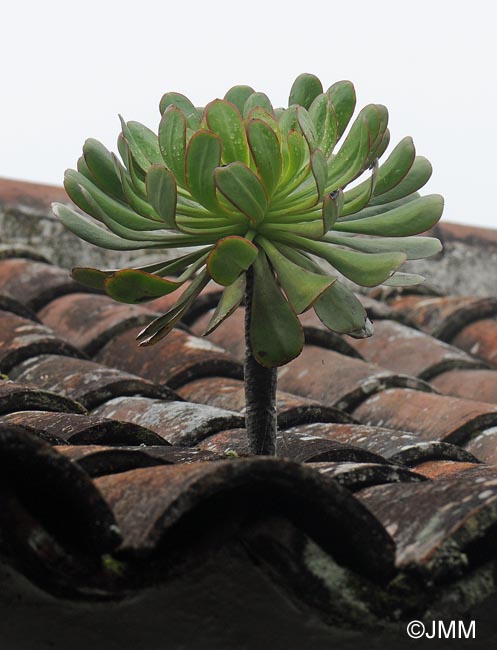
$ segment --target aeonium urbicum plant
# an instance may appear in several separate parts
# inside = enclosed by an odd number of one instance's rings
[[[424,278],[398,271],[406,260],[427,257],[440,251],[440,241],[426,237],[412,237],[432,227],[440,219],[444,204],[441,195],[419,196],[418,191],[431,176],[431,163],[416,154],[411,137],[400,140],[382,164],[378,163],[389,146],[388,111],[379,103],[365,106],[350,125],[356,102],[354,87],[348,80],[335,83],[325,92],[316,76],[304,73],[293,82],[288,108],[274,108],[266,95],[246,86],[235,86],[200,110],[181,94],[170,92],[161,98],[158,135],[140,123],[121,120],[122,130],[118,138],[119,158],[94,139],[87,140],[76,170],[67,170],[64,185],[71,199],[88,217],[63,204],[54,204],[54,212],[71,231],[92,244],[115,250],[167,249],[169,255],[163,262],[121,270],[73,269],[73,278],[88,286],[101,289],[118,301],[138,304],[177,291],[181,294],[172,309],[149,324],[137,337],[141,345],[152,345],[167,336],[211,280],[225,288],[204,334],[210,333],[245,301],[246,311],[246,358],[245,362],[246,420],[250,447],[253,453],[274,453],[276,437],[276,369],[299,355],[305,342],[299,315],[312,308],[322,323],[337,333],[368,337],[374,332],[362,304],[341,280],[341,275],[362,287],[414,285]]]

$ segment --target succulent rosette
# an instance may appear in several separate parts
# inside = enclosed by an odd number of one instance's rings
[[[414,285],[424,278],[398,271],[406,260],[428,257],[442,249],[438,239],[414,236],[431,228],[441,217],[444,202],[440,195],[419,196],[418,191],[430,178],[432,167],[426,158],[417,155],[411,137],[401,139],[382,164],[378,163],[389,145],[388,112],[381,104],[368,104],[351,122],[356,104],[354,87],[348,80],[335,83],[325,92],[316,76],[302,73],[292,85],[288,108],[274,108],[266,95],[246,86],[235,86],[200,110],[181,94],[170,92],[161,98],[158,135],[138,122],[124,122],[118,140],[120,159],[93,138],[86,141],[76,169],[65,172],[65,191],[85,215],[63,204],[54,204],[54,212],[69,230],[90,243],[113,250],[173,249],[176,257],[146,266],[119,270],[73,269],[72,276],[86,286],[104,290],[110,297],[129,304],[149,301],[184,288],[173,307],[146,327],[138,336],[141,345],[153,344],[168,334],[211,280],[225,287],[205,333],[211,332],[237,309],[243,300],[248,269],[253,278],[250,338],[254,358],[266,368],[285,364],[301,352],[305,339],[298,315],[312,308],[328,329],[360,338],[373,332],[362,304],[341,280],[342,276],[362,287]]]

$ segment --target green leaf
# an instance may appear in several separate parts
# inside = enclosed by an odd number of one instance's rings
[[[122,132],[124,138],[136,163],[143,173],[145,174],[151,164],[161,162],[160,152],[156,136],[151,130],[137,122],[130,122],[126,123],[123,118],[119,116],[121,122]]]
[[[118,174],[114,160],[111,153],[107,150],[105,146],[98,141],[92,138],[87,139],[83,147],[83,155],[88,169],[96,185],[104,192],[119,200],[124,200],[124,195],[119,174]]]
[[[335,225],[335,230],[361,234],[398,237],[416,235],[433,227],[439,220],[443,211],[443,198],[439,195],[427,195],[419,198],[387,212],[373,216],[346,222],[338,221]]]
[[[222,161],[226,164],[239,161],[247,165],[249,164],[249,150],[244,126],[240,112],[233,104],[224,100],[216,99],[208,104],[205,109],[205,116],[206,122],[210,130],[218,134],[221,139],[222,145]]]
[[[346,216],[355,213],[359,212],[367,206],[374,191],[377,182],[378,170],[378,163],[376,159],[372,166],[372,172],[370,178],[364,183],[360,183],[361,192],[355,192],[355,198],[351,199],[346,192],[345,197],[350,199],[345,204],[342,212],[342,216]]]
[[[283,189],[289,181],[294,178],[304,165],[308,151],[304,138],[300,132],[294,130],[290,130],[286,137],[286,147],[284,148],[283,167],[281,177],[281,185]]]
[[[346,138],[337,154],[331,160],[328,164],[328,187],[330,191],[344,187],[358,176],[368,164],[369,140],[369,127],[366,118],[358,118],[353,124]]]
[[[269,196],[271,196],[278,183],[282,169],[282,160],[280,146],[276,135],[269,125],[265,122],[259,119],[249,120],[247,127],[247,136],[250,150],[260,177]]]
[[[322,258],[346,277],[359,285],[372,287],[382,283],[406,261],[406,254],[396,252],[366,254],[340,248],[325,242],[314,241],[291,234],[281,234],[280,238],[283,243],[290,243]]]
[[[406,287],[419,285],[425,281],[425,279],[423,276],[416,274],[412,274],[397,272],[384,282],[383,284],[387,286],[398,287]]]
[[[161,165],[152,165],[147,173],[146,180],[147,195],[150,203],[164,223],[168,229],[176,229],[175,217],[176,213],[177,191],[175,179],[171,172]]]
[[[315,127],[313,122],[309,114],[306,109],[301,106],[296,106],[296,114],[297,122],[307,142],[310,152],[313,152],[317,147],[317,137]]]
[[[200,272],[180,297],[174,306],[163,315],[153,321],[137,335],[137,339],[140,343],[140,346],[148,346],[156,343],[170,333],[177,323],[190,308],[210,280],[206,269]]]
[[[317,194],[317,199],[314,204],[320,201],[326,188],[328,172],[326,158],[320,149],[315,149],[312,153],[310,157],[311,170],[316,184]]]
[[[325,236],[324,241],[369,253],[388,252],[398,251],[406,254],[408,260],[426,258],[436,254],[442,250],[442,244],[438,239],[430,237],[391,237],[365,238],[358,236],[344,236],[333,234]]]
[[[332,85],[326,92],[332,103],[337,119],[337,141],[342,136],[354,112],[356,101],[356,96],[353,84],[349,81],[339,81]]]
[[[373,206],[369,205],[365,208],[358,212],[345,217],[341,217],[339,221],[344,222],[355,221],[363,218],[385,213],[407,203],[417,200],[421,195],[417,192],[416,192],[396,201],[393,201],[384,205],[379,205]]]
[[[258,239],[269,259],[276,273],[281,286],[285,293],[290,304],[297,314],[304,312],[315,302],[322,293],[336,281],[335,277],[318,274],[303,268],[286,257],[269,241],[261,237]]]
[[[101,211],[102,211],[115,222],[123,226],[136,231],[157,230],[163,228],[162,224],[137,214],[126,206],[107,195],[94,185],[86,178],[73,170],[67,170],[64,179],[64,186],[68,194],[75,204],[87,213],[102,222]],[[85,190],[97,205],[88,200],[85,194]]]
[[[220,300],[205,330],[202,335],[206,336],[213,332],[219,325],[236,311],[242,302],[245,294],[246,280],[245,274],[241,274],[233,283],[224,289]]]
[[[250,337],[252,353],[259,364],[265,367],[275,367],[284,365],[301,353],[304,343],[304,335],[302,327],[295,313],[279,289],[271,269],[263,252],[259,253],[253,265],[254,273],[254,283],[252,301],[252,311],[250,325]]]
[[[241,212],[251,221],[255,224],[260,223],[264,218],[266,214],[268,206],[268,200],[263,185],[255,173],[250,170],[247,166],[240,162],[234,162],[224,167],[217,168],[214,175],[217,188],[234,207]]]
[[[160,228],[164,227],[157,213],[149,202],[136,189],[135,185],[132,183],[131,176],[125,167],[121,164],[120,164],[116,156],[116,165],[121,177],[121,182],[128,206],[136,213],[148,219],[150,219]]]
[[[376,197],[394,188],[406,176],[413,164],[415,157],[415,148],[411,137],[406,137],[398,143],[384,163],[379,167],[376,185],[373,193]],[[346,203],[353,200],[369,185],[369,181],[366,181],[346,193]]]
[[[104,290],[105,280],[111,272],[109,272],[87,267],[76,267],[72,269],[70,274],[73,279],[79,283],[89,288],[100,290]]]
[[[225,95],[224,100],[233,104],[234,104],[241,114],[243,114],[244,108],[245,103],[249,96],[255,93],[255,90],[251,87],[247,85],[238,85],[229,89]]]
[[[159,126],[159,145],[163,160],[174,175],[178,184],[185,188],[185,162],[186,140],[186,119],[183,113],[177,107],[170,105],[164,113]]]
[[[324,197],[322,209],[323,231],[323,235],[324,235],[333,228],[340,214],[343,204],[343,193],[340,189],[335,192],[328,194]]]
[[[317,147],[321,149],[327,159],[332,152],[337,140],[337,119],[331,102],[329,98],[326,94],[320,94],[314,100],[309,109],[309,114],[315,126],[316,140]]]
[[[417,191],[427,183],[432,173],[432,167],[429,161],[425,158],[421,156],[417,156],[408,172],[400,182],[390,190],[381,194],[373,197],[370,202],[370,206],[380,205],[384,205],[388,203],[405,197]]]
[[[323,88],[320,80],[315,75],[307,73],[303,73],[296,78],[293,84],[290,92],[288,104],[290,105],[297,104],[302,106],[307,109],[309,108],[316,96],[323,92]]]
[[[67,228],[77,236],[86,241],[99,247],[111,250],[136,250],[157,245],[157,242],[134,241],[125,239],[114,234],[102,228],[83,215],[77,213],[69,207],[59,203],[53,203],[52,208],[55,215],[63,224]]]
[[[253,263],[258,254],[258,248],[250,241],[242,237],[236,236],[230,236],[220,240],[213,249],[209,255],[207,262],[207,269],[212,279],[219,284],[223,286],[229,286],[238,278],[240,274],[247,270]]]
[[[248,97],[244,105],[242,113],[244,118],[247,118],[250,112],[256,107],[264,109],[267,112],[274,115],[274,110],[270,100],[268,96],[264,93],[259,92],[255,92]]]
[[[195,131],[200,128],[200,118],[196,108],[186,96],[176,92],[167,92],[162,97],[160,103],[160,112],[162,116],[169,106],[173,106],[181,110],[186,119],[187,126],[191,129]]]
[[[180,287],[182,283],[162,278],[152,274],[134,269],[124,269],[114,273],[105,279],[105,288],[107,294],[115,300],[121,302],[132,304],[136,304],[150,301],[173,292]]]
[[[362,330],[365,326],[367,315],[366,311],[360,302],[353,293],[338,280],[318,299],[314,306],[315,313],[324,325],[331,330],[341,334],[347,334],[354,331]]]
[[[221,140],[217,134],[207,130],[200,130],[192,136],[188,144],[186,152],[186,179],[187,185],[193,197],[206,208],[217,214],[221,209],[216,196],[214,177],[214,171],[220,165],[222,148]]]

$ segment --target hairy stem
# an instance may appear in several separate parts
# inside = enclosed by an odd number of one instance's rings
[[[253,285],[254,281],[251,267],[246,274],[245,304],[246,308],[245,323],[245,362],[244,369],[246,408],[246,415],[245,419],[250,453],[257,455],[276,455],[276,434],[277,430],[276,407],[277,368],[265,368],[258,363],[252,354],[250,335],[250,325],[252,314]]]

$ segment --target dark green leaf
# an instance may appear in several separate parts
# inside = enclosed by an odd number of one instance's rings
[[[214,178],[214,171],[220,165],[222,148],[221,141],[218,135],[210,131],[202,130],[194,134],[188,144],[186,152],[186,179],[188,187],[193,197],[206,208],[217,214],[221,209],[216,196]]]
[[[417,199],[385,213],[348,222],[338,221],[335,226],[335,230],[361,234],[398,237],[416,235],[429,229],[437,223],[443,213],[443,198],[439,195],[428,195]]]
[[[250,338],[253,355],[259,364],[265,367],[274,367],[284,365],[301,353],[304,343],[304,336],[302,327],[295,313],[279,289],[271,269],[262,250],[254,262],[254,285],[252,301],[252,310],[250,326]]]
[[[356,101],[356,96],[353,84],[349,81],[339,81],[331,86],[326,92],[332,103],[337,119],[337,124],[338,128],[337,135],[337,141],[342,136],[354,112]]]
[[[208,104],[205,109],[205,117],[207,125],[211,131],[218,134],[221,139],[222,145],[222,159],[223,163],[228,164],[232,162],[239,161],[248,165],[249,161],[249,150],[245,130],[240,112],[233,104],[224,100],[216,99]]]
[[[280,146],[277,138],[274,132],[267,123],[258,119],[248,121],[247,128],[247,136],[251,153],[261,179],[266,189],[268,196],[271,196],[278,183],[282,169],[282,162]]]
[[[364,328],[367,318],[367,313],[362,305],[352,292],[339,281],[337,281],[318,299],[314,306],[314,309],[318,317],[326,327],[340,334],[346,334]]]
[[[316,273],[303,268],[286,257],[270,242],[264,238],[260,238],[260,242],[272,265],[278,277],[279,282],[285,293],[289,302],[297,314],[299,314],[307,310],[329,286],[335,282],[337,278]]]
[[[134,269],[123,269],[109,276],[105,281],[105,292],[116,301],[133,304],[136,304],[150,301],[173,292],[180,287],[182,283],[162,278],[152,274]]]
[[[320,80],[315,75],[307,73],[303,73],[296,78],[293,84],[290,92],[288,104],[290,105],[297,104],[302,106],[307,109],[309,108],[316,96],[323,92],[323,88]]]
[[[255,91],[252,87],[245,85],[237,85],[228,90],[223,99],[235,105],[241,114],[243,114],[244,107],[245,103],[249,96],[255,93]]]
[[[173,106],[169,106],[164,113],[159,126],[159,144],[163,160],[174,175],[178,184],[185,188],[185,162],[186,140],[186,120],[184,114],[177,108]]]
[[[233,283],[224,289],[220,300],[205,330],[202,335],[206,336],[211,333],[239,307],[243,300],[245,292],[246,282],[245,274],[241,274]]]
[[[215,182],[218,189],[234,207],[246,216],[251,221],[256,224],[261,222],[264,218],[266,214],[268,205],[268,200],[263,186],[257,175],[241,162],[233,162],[225,167],[217,168],[215,172]]]
[[[124,195],[119,174],[118,174],[114,160],[111,153],[107,150],[105,146],[95,139],[87,139],[83,147],[83,153],[85,161],[94,181],[101,190],[119,200],[124,200]]]
[[[104,290],[105,279],[113,272],[108,272],[92,268],[84,267],[76,267],[71,270],[71,276],[74,280],[83,285],[90,288],[100,290]]]
[[[161,165],[152,165],[149,170],[146,177],[146,185],[149,201],[168,229],[176,229],[175,217],[176,213],[177,191],[175,179],[171,172]]]
[[[258,254],[258,248],[250,241],[242,237],[236,236],[230,236],[220,240],[213,249],[209,255],[207,262],[207,269],[212,279],[219,284],[223,286],[228,286],[234,283],[238,277],[252,265]]]
[[[196,132],[200,127],[200,118],[196,108],[186,96],[176,92],[168,92],[163,95],[160,102],[160,112],[162,116],[167,108],[172,105],[182,111],[186,119],[187,126]]]

